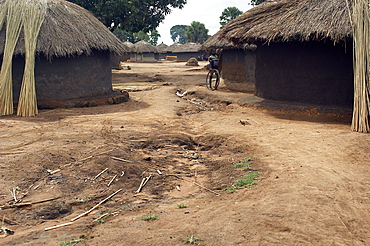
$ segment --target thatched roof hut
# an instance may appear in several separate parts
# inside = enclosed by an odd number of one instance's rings
[[[168,45],[167,45],[162,42],[161,44],[157,45],[157,49],[158,53],[166,53],[167,51]]]
[[[199,51],[200,47],[201,49],[201,44],[197,43],[190,42],[180,45],[175,45],[172,47],[171,48],[172,54],[170,55],[174,56],[178,56],[177,57],[176,61],[180,62],[184,62],[189,60],[191,58],[200,58],[201,53]]]
[[[132,52],[133,50],[134,44],[133,43],[129,41],[126,41],[122,43],[129,49],[128,52]]]
[[[157,61],[155,57],[155,54],[158,53],[157,48],[151,44],[144,40],[140,40],[142,41],[137,42],[133,45],[132,50],[130,61],[135,62],[153,62]]]
[[[183,46],[182,45],[181,43],[173,43],[173,44],[167,47],[166,52],[168,53],[172,53],[173,50],[179,46]]]
[[[88,11],[77,5],[63,0],[45,0],[46,8],[46,14],[37,39],[35,73],[35,79],[37,98],[39,106],[44,106],[49,107],[53,105],[59,105],[59,103],[77,99],[107,95],[113,93],[112,89],[110,55],[112,53],[121,54],[127,51],[126,46],[117,38],[97,19]],[[24,35],[22,31],[14,52],[13,67],[13,82],[14,102],[17,102],[21,86],[24,64],[25,48]],[[4,26],[0,31],[0,55],[3,55],[6,37],[5,35],[6,29]],[[5,0],[0,0],[0,8],[3,8]]]
[[[268,4],[255,7],[241,15],[227,25],[221,30],[220,38],[224,38],[236,45],[254,44],[258,46],[256,53],[256,87],[255,94],[263,98],[326,105],[345,106],[351,107],[353,102],[353,84],[352,33],[350,15],[351,1],[343,0],[287,0]]]

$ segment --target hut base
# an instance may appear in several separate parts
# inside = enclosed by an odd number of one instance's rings
[[[121,104],[119,103],[127,102],[129,99],[129,94],[127,91],[123,91],[115,90],[108,94],[100,96],[80,98],[63,101],[38,101],[38,108],[40,109],[44,109],[67,108],[71,108],[78,107],[76,108],[87,107],[92,107],[104,105]]]
[[[275,100],[265,99],[255,96],[246,96],[238,100],[238,104],[242,106],[249,106],[265,108],[271,109],[286,110],[291,110],[304,112],[305,111],[315,111],[319,113],[331,113],[352,116],[352,108],[339,106],[320,105],[303,103],[283,101],[279,101]]]

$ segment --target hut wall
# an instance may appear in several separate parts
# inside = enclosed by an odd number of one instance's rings
[[[226,50],[222,52],[221,61],[221,76],[223,81],[227,88],[231,90],[245,92],[254,92],[255,86],[255,63],[256,55],[254,51],[232,50]]]
[[[84,55],[66,58],[64,57],[54,58],[50,61],[42,56],[36,59],[35,70],[35,78],[37,98],[38,102],[59,102],[74,99],[84,98],[105,95],[112,92],[112,78],[110,56],[110,52],[96,51],[92,55],[88,56]],[[24,56],[16,56],[13,61],[13,84],[14,102],[18,101],[23,73],[24,65]]]
[[[199,58],[201,54],[197,52],[185,52],[181,53],[177,53],[173,55],[176,55],[177,57],[176,61],[179,62],[186,62],[191,58],[193,57],[198,59],[198,56]]]
[[[338,44],[334,46],[333,43],[320,43],[316,42],[302,43],[294,42],[296,43],[272,43],[269,45],[262,45],[258,47],[256,61],[256,95],[263,98],[268,99],[326,105],[352,106],[353,102],[353,95],[354,91],[353,86],[352,43],[349,43],[345,46]]]
[[[135,62],[156,62],[155,55],[154,53],[132,53],[131,56],[130,61]]]

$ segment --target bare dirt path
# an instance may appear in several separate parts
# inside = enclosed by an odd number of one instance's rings
[[[21,207],[1,208],[0,216],[18,224],[3,221],[3,226],[15,233],[0,239],[0,245],[56,245],[73,239],[86,238],[76,245],[183,245],[185,239],[198,238],[199,245],[370,245],[370,175],[368,171],[370,152],[370,135],[354,133],[349,130],[349,116],[319,114],[314,111],[304,112],[273,110],[241,106],[236,102],[246,94],[230,92],[221,86],[220,91],[208,92],[202,84],[207,71],[177,63],[133,64],[131,70],[114,71],[114,85],[118,88],[130,88],[131,101],[123,104],[90,108],[45,110],[35,118],[0,117],[0,205],[14,205],[14,198],[10,191],[14,189],[17,197],[21,202],[34,202],[52,198],[56,200]],[[123,190],[88,215],[77,220],[71,225],[48,231],[43,230],[50,226],[66,223],[119,189]],[[232,187],[237,179],[251,172],[258,173],[257,184],[247,189],[237,189],[232,193],[223,189]],[[234,166],[247,158],[251,158],[249,171]],[[153,175],[140,193],[135,193],[142,179]],[[139,219],[149,215],[158,215],[157,220],[147,221]],[[175,94],[177,89],[189,92],[182,99]],[[96,179],[93,178],[105,168],[109,169]],[[187,206],[180,209],[179,203]],[[52,174],[47,171],[59,170]]]

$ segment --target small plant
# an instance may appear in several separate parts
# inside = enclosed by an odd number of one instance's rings
[[[105,223],[106,222],[102,219],[104,218],[99,218],[94,221],[96,221],[100,223],[101,224]]]
[[[186,208],[189,206],[185,204],[177,204],[177,207],[181,209]]]
[[[198,238],[194,237],[194,235],[189,236],[191,237],[187,236],[185,237],[187,238],[180,238],[180,240],[188,244],[199,244],[202,240]]]
[[[147,215],[149,216],[145,216],[139,219],[146,221],[155,220],[158,218],[158,215]]]
[[[82,238],[81,238],[73,240],[63,242],[58,245],[61,246],[65,246],[73,244],[78,244],[76,243],[82,242],[88,239],[84,237]]]
[[[229,192],[234,192],[236,189],[241,188],[250,189],[252,185],[256,184],[258,182],[255,180],[258,176],[258,173],[256,172],[251,172],[236,181],[236,183],[232,185],[232,186],[225,189],[223,189]]]
[[[246,171],[250,171],[251,167],[251,158],[247,158],[241,162],[234,165],[236,168],[240,168],[243,167],[243,170]]]

